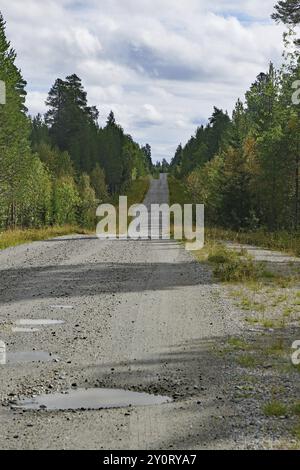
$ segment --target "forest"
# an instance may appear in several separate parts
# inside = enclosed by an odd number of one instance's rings
[[[272,16],[275,21],[287,24],[288,30],[284,36],[285,48],[283,66],[277,70],[271,62],[267,71],[260,73],[245,95],[245,100],[238,99],[231,117],[227,112],[215,107],[207,125],[200,126],[185,146],[179,145],[171,164],[171,172],[175,178],[182,181],[192,202],[206,204],[206,221],[212,226],[218,226],[235,230],[255,230],[259,228],[268,231],[288,230],[295,231],[299,230],[300,216],[299,171],[300,159],[300,76],[299,41],[294,30],[300,22],[300,1],[288,0],[278,2]]]
[[[134,181],[151,173],[155,176],[161,171],[171,173],[178,183],[184,185],[190,202],[206,204],[206,223],[236,230],[255,230],[259,228],[274,232],[279,230],[298,231],[300,222],[300,106],[299,102],[300,76],[299,41],[295,31],[300,22],[300,0],[283,0],[278,2],[272,16],[275,21],[284,23],[287,27],[283,65],[278,70],[271,62],[267,71],[259,74],[245,95],[245,100],[238,99],[231,115],[216,106],[207,124],[199,127],[186,145],[179,145],[169,167],[166,160],[153,166],[150,145],[141,146],[126,134],[111,111],[103,128],[98,125],[99,113],[97,108],[88,104],[87,94],[80,78],[75,74],[57,79],[50,90],[46,101],[47,111],[45,115],[29,116],[26,107],[26,83],[16,63],[16,53],[6,36],[5,19],[0,14],[0,80],[6,85],[6,105],[0,104],[0,230],[74,224],[86,227],[94,227],[96,206],[101,202],[110,201],[118,195],[126,193]]]
[[[112,200],[116,195],[126,193],[133,182],[152,172],[151,148],[148,144],[142,147],[133,140],[116,121],[113,112],[109,114],[105,127],[100,127],[98,123],[99,113],[96,107],[88,105],[88,99],[80,78],[75,74],[56,80],[49,92],[46,103],[47,111],[45,115],[29,116],[25,105],[26,95],[26,84],[16,64],[16,53],[6,36],[4,17],[0,14],[0,80],[6,84],[6,103],[0,106],[0,230],[70,224],[76,224],[83,227],[94,227],[96,207],[100,202]]]

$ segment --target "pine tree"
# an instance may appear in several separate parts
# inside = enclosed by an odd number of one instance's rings
[[[87,101],[87,94],[84,89],[80,78],[75,74],[67,76],[65,80],[57,79],[50,91],[46,103],[49,109],[45,116],[45,122],[49,126],[52,144],[63,151],[68,151],[74,163],[76,169],[83,171],[91,171],[97,161],[98,141],[98,127],[97,123],[98,117],[98,111],[95,106],[89,107]]]
[[[153,165],[152,160],[152,156],[151,158],[152,153],[151,146],[147,143],[146,145],[141,148],[143,149],[141,149],[144,155],[147,168],[150,173],[152,170]]]
[[[300,0],[280,0],[275,6],[275,13],[272,14],[272,18],[277,22],[281,22],[286,25],[292,30],[300,24]],[[295,44],[300,47],[300,39],[295,39]]]
[[[275,6],[275,13],[272,14],[272,18],[276,21],[281,21],[285,24],[292,25],[294,26],[300,23],[300,0],[280,0]]]
[[[113,111],[110,111],[110,112],[107,119],[106,124],[107,127],[112,126],[116,126],[116,122],[115,117]]]
[[[33,170],[34,163],[34,159],[30,149],[29,134],[30,129],[26,111],[25,103],[26,93],[25,89],[26,83],[23,79],[20,71],[15,64],[16,54],[6,37],[5,30],[5,21],[0,13],[0,79],[6,84],[6,104],[0,105],[0,166],[1,170],[0,175],[0,214],[2,218],[0,225],[6,225],[15,226],[20,216],[19,206],[24,197],[29,197],[25,193],[25,183]]]
[[[91,184],[95,192],[97,198],[99,202],[103,202],[107,200],[108,198],[108,194],[106,182],[105,177],[105,173],[103,169],[101,168],[99,164],[98,163],[92,171],[90,176]]]

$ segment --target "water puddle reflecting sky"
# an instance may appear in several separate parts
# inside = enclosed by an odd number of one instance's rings
[[[19,351],[13,352],[7,351],[7,347],[3,341],[0,341],[0,365],[6,365],[15,364],[15,365],[27,363],[35,363],[56,361],[59,360],[57,356],[45,351]]]
[[[166,396],[160,396],[118,389],[102,389],[93,388],[89,389],[73,389],[65,393],[44,394],[33,398],[26,398],[19,401],[14,407],[25,409],[40,410],[38,409],[53,410],[79,410],[115,408],[125,408],[131,406],[137,406],[158,405],[171,402],[173,400]]]
[[[41,326],[54,325],[63,324],[64,322],[63,320],[43,319],[20,319],[15,322],[16,325],[25,326]]]

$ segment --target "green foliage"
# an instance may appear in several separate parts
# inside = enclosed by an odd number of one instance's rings
[[[104,170],[103,170],[98,163],[92,171],[90,176],[91,184],[95,192],[96,197],[98,201],[99,202],[103,203],[101,202],[107,201],[108,197],[108,192],[106,183]]]
[[[51,147],[51,146],[43,141],[41,143],[37,144],[34,148],[37,154],[40,159],[46,166],[50,172],[53,176],[53,177],[74,176],[74,170],[72,162],[68,152],[65,151],[63,152],[56,148]]]
[[[264,414],[269,417],[276,417],[285,416],[287,413],[287,406],[283,403],[280,402],[276,400],[274,400],[264,405],[263,410]]]
[[[300,106],[292,105],[293,82],[300,79],[300,62],[285,67],[277,72],[271,63],[268,72],[260,74],[247,92],[244,104],[238,100],[231,118],[224,112],[215,108],[207,126],[198,128],[195,134],[183,148],[180,144],[171,165],[171,173],[184,182],[193,203],[204,203],[206,207],[206,222],[211,225],[221,226],[229,229],[251,231],[261,228],[273,232],[298,230],[300,221]]]
[[[56,180],[54,184],[53,199],[53,203],[54,223],[58,225],[69,224],[75,224],[76,222],[77,207],[81,205],[81,200],[73,178],[69,176],[70,177],[63,177]]]
[[[49,173],[44,164],[36,157],[33,157],[31,171],[24,183],[24,190],[20,206],[20,218],[19,222],[21,226],[32,227],[37,227],[50,224],[52,220],[52,207],[51,203],[52,193],[52,185]]]
[[[5,23],[0,13],[0,79],[6,84],[6,105],[0,105],[0,166],[1,170],[0,175],[0,228],[9,226],[14,227],[17,223],[21,223],[22,215],[22,206],[25,195],[29,199],[26,193],[26,181],[35,178],[35,161],[30,150],[29,139],[29,123],[26,116],[25,99],[26,95],[25,88],[26,84],[21,75],[20,71],[15,64],[16,55],[6,38],[5,31]]]
[[[295,26],[300,23],[300,0],[280,0],[275,7],[275,13],[271,17],[277,21],[281,21],[285,24]]]
[[[177,149],[174,157],[171,163],[171,170],[174,175],[178,177],[184,177],[196,168],[203,165],[208,161],[215,156],[219,149],[223,147],[227,138],[227,134],[230,126],[230,119],[227,113],[215,107],[212,115],[207,126],[206,127],[202,126],[198,128],[195,134],[184,147],[180,144]]]
[[[82,227],[86,227],[93,228],[95,225],[96,201],[96,195],[94,190],[91,186],[90,181],[90,177],[86,174],[82,174],[79,179],[78,186],[80,201],[78,211],[78,216],[79,222]]]
[[[284,231],[269,232],[264,230],[242,231],[234,231],[226,229],[214,227],[206,227],[206,236],[208,240],[215,242],[223,240],[229,240],[243,244],[254,245],[274,250],[277,250],[298,256],[300,255],[300,233],[292,233]]]
[[[243,252],[238,252],[227,249],[221,245],[215,245],[210,248],[207,260],[214,265],[214,275],[220,280],[224,282],[237,281],[254,280],[258,278],[260,273],[260,268],[255,263],[251,256]]]
[[[295,415],[299,415],[300,417],[300,401],[299,401],[293,405],[292,410]]]
[[[169,197],[170,203],[171,205],[175,204],[179,204],[182,206],[185,204],[189,204],[191,200],[190,197],[191,197],[187,187],[183,183],[183,182],[177,179],[173,176],[172,175],[168,175]]]
[[[142,177],[132,182],[132,183],[128,189],[127,189],[126,193],[128,200],[128,206],[139,203],[143,202],[148,191],[150,183],[149,177]]]
[[[88,227],[94,227],[96,206],[131,187],[132,182],[148,174],[152,171],[151,148],[148,144],[142,148],[117,124],[113,112],[109,114],[106,126],[101,129],[98,124],[98,110],[93,106],[88,105],[87,94],[77,74],[69,75],[65,80],[57,79],[51,89],[46,102],[48,110],[44,117],[39,115],[31,119],[26,116],[25,99],[26,95],[25,84],[20,71],[15,65],[16,55],[6,37],[4,20],[0,14],[0,79],[6,83],[6,104],[0,106],[0,230],[21,227],[39,227],[51,224],[77,224]]]

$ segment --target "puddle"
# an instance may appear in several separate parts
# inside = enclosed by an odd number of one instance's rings
[[[91,389],[79,389],[71,390],[66,393],[58,393],[41,395],[33,398],[20,400],[14,407],[18,408],[36,410],[40,409],[55,410],[83,410],[92,409],[94,410],[108,408],[120,408],[132,406],[138,406],[157,405],[170,402],[173,400],[166,396],[158,396],[144,393],[115,389],[102,389],[95,388]]]
[[[13,327],[12,330],[12,332],[19,332],[26,333],[37,332],[40,330],[36,328],[25,328],[17,327]]]
[[[0,341],[0,365],[13,364],[20,364],[36,362],[50,362],[54,360],[58,360],[57,356],[56,356],[44,351],[39,351],[17,352],[7,352],[4,342],[4,348]]]
[[[51,305],[50,308],[53,309],[73,309],[74,307],[70,305]]]
[[[27,326],[36,326],[53,325],[62,324],[65,322],[62,320],[42,319],[20,319],[15,322],[16,325]]]
[[[2,341],[0,341],[0,365],[6,364],[6,344]]]

